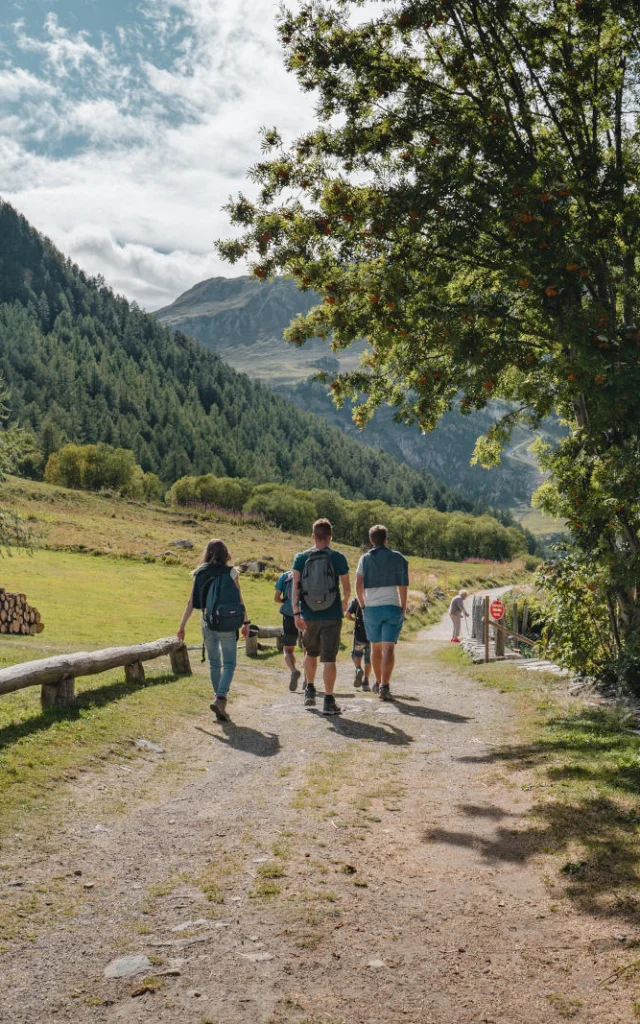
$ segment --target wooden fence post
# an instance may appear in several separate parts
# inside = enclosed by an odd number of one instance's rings
[[[43,708],[63,708],[73,706],[75,699],[75,682],[73,676],[66,676],[56,683],[43,684],[41,688],[41,704]]]
[[[245,644],[245,652],[248,657],[257,657],[258,653],[258,639],[257,635],[252,636],[251,634],[246,637]]]
[[[188,652],[186,645],[183,645],[174,649],[170,653],[170,659],[172,672],[177,675],[183,675],[187,676],[192,674]]]
[[[485,658],[485,662],[489,662],[490,658],[489,650],[490,642],[489,640],[490,632],[489,620],[490,616],[490,599],[487,595],[484,600],[484,636]]]
[[[512,628],[514,633],[519,633],[519,623],[518,606],[517,601],[513,603],[513,611]]]
[[[528,601],[525,600],[523,608],[521,630],[522,635],[526,636],[527,626],[528,628],[529,610]]]
[[[145,681],[145,673],[142,661],[139,661],[125,666],[125,678],[128,683],[141,683]]]

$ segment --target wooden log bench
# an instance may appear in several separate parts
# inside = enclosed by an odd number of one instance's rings
[[[252,625],[250,629],[250,633],[245,642],[245,652],[248,657],[257,657],[259,649],[258,639],[276,639],[276,644],[278,651],[283,649],[283,626],[269,627],[261,627]]]
[[[41,685],[41,701],[43,707],[67,707],[73,704],[75,697],[75,678],[101,673],[117,667],[124,667],[127,682],[143,682],[145,677],[143,662],[169,655],[172,672],[178,675],[191,675],[191,669],[186,645],[175,637],[171,637],[147,643],[88,652],[66,654],[22,663],[0,670],[0,696],[34,685]]]

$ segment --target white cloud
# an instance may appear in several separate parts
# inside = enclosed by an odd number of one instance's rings
[[[111,39],[95,40],[82,31],[71,33],[50,16],[42,39],[30,38],[22,24],[18,29],[19,52],[36,54],[42,62],[38,76],[17,66],[9,69],[23,93],[20,124],[7,115],[0,123],[0,192],[66,252],[92,273],[102,273],[109,284],[150,309],[167,303],[203,277],[244,272],[221,262],[213,251],[213,239],[229,233],[228,219],[220,208],[232,192],[249,189],[244,175],[260,154],[258,130],[262,124],[278,124],[287,136],[303,130],[311,120],[311,103],[285,71],[274,25],[276,2],[266,0],[152,0],[144,39],[139,25],[122,25]],[[26,101],[37,93],[32,78],[43,86],[37,105]],[[155,41],[155,51],[148,44],[150,35]]]
[[[0,93],[5,103],[13,103],[18,102],[27,97],[39,97],[51,95],[56,91],[47,83],[37,76],[22,68],[0,69]]]

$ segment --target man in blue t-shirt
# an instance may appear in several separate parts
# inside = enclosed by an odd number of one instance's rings
[[[304,633],[305,658],[304,665],[306,682],[305,706],[314,706],[316,695],[315,685],[318,657],[323,664],[323,675],[325,694],[322,714],[333,715],[341,713],[333,694],[337,672],[336,665],[343,617],[348,605],[351,591],[348,564],[344,555],[331,549],[332,527],[328,519],[319,519],[313,525],[313,547],[296,555],[293,564],[293,582],[292,601],[296,628]],[[326,591],[324,598],[317,590],[321,582]]]
[[[390,681],[395,662],[395,646],[399,638],[406,612],[409,578],[407,559],[399,552],[387,548],[388,531],[384,525],[377,525],[370,528],[369,535],[372,549],[361,557],[357,570],[356,589],[358,600],[363,611],[364,624],[371,647],[371,659],[376,680],[373,690],[378,692],[381,700],[391,700]]]
[[[290,671],[289,691],[295,692],[302,672],[296,667],[295,650],[299,634],[295,624],[291,600],[293,581],[293,570],[287,570],[280,575],[275,584],[274,600],[279,606],[283,621],[283,647],[285,663]]]

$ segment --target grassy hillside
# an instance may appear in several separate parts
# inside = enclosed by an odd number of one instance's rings
[[[0,373],[10,389],[9,408],[11,420],[33,430],[45,458],[65,442],[90,443],[103,442],[133,450],[142,470],[155,472],[168,485],[187,473],[245,476],[256,482],[287,482],[302,488],[329,487],[348,497],[381,498],[396,504],[471,510],[473,503],[427,474],[417,472],[383,452],[346,438],[340,430],[299,408],[247,376],[239,374],[193,340],[170,332],[154,317],[114,295],[100,280],[90,280],[9,206],[0,201]]]

